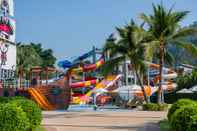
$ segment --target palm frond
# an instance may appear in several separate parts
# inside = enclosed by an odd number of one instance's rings
[[[156,51],[159,47],[159,41],[150,41],[152,42],[144,43],[145,47],[146,45],[144,54],[145,56],[145,60],[152,62],[153,57]]]
[[[175,61],[173,54],[170,53],[170,52],[166,50],[164,54],[165,63],[171,66],[172,66]]]
[[[197,28],[191,27],[184,27],[186,28],[182,28],[173,34],[169,39],[178,39],[182,37],[182,38],[185,37],[189,36],[190,35],[196,35],[197,37]]]
[[[139,18],[143,20],[143,22],[147,23],[148,25],[152,25],[153,24],[153,20],[150,19],[149,16],[145,15],[147,14],[141,13],[139,16]]]
[[[174,42],[175,45],[176,43],[176,47],[180,48],[184,48],[187,52],[195,58],[197,58],[197,46],[194,45],[194,44],[187,41],[185,41],[181,39],[182,40],[176,40],[172,41]]]
[[[109,75],[108,74],[113,72],[114,68],[120,64],[121,62],[125,60],[125,56],[119,56],[121,57],[117,57],[106,62],[101,68],[101,74],[105,76]]]

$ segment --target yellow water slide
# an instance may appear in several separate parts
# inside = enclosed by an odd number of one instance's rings
[[[42,109],[47,110],[53,110],[56,108],[54,106],[50,104],[46,97],[36,89],[34,88],[29,88],[28,91],[33,98],[38,104]]]
[[[75,97],[73,101],[73,103],[78,104],[82,103],[86,103],[92,94],[93,93],[97,92],[97,90],[103,88],[101,89],[106,89],[112,86],[116,83],[116,81],[120,79],[121,75],[110,75],[108,76],[99,83],[97,84],[95,88],[91,90],[86,94],[82,97]]]
[[[90,97],[92,93],[98,89],[103,88],[105,89],[109,87],[110,86],[111,86],[119,79],[119,75],[115,76],[117,75],[110,75],[108,76],[99,83],[97,84],[95,88],[87,93],[86,96]]]

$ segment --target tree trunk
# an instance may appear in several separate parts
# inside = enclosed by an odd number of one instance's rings
[[[162,86],[163,78],[163,73],[162,75],[163,71],[164,59],[164,42],[165,41],[161,40],[160,47],[160,61],[159,65],[160,63],[159,70],[159,77],[160,75],[159,86],[158,93],[157,102],[159,105],[162,101],[162,94],[163,90]]]
[[[19,88],[22,88],[22,81],[23,75],[23,71],[22,67],[19,67]]]
[[[137,71],[137,70],[134,65],[133,65],[136,75],[138,81],[140,85],[141,89],[143,93],[145,102],[148,103],[148,99],[145,91],[144,86]]]

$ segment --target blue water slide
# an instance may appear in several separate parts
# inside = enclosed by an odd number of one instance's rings
[[[64,69],[69,68],[74,66],[81,61],[93,55],[94,55],[95,51],[93,50],[90,51],[84,54],[73,60],[73,62],[71,62],[67,60],[63,60],[58,62],[58,65],[59,67]]]
[[[58,64],[59,67],[64,69],[69,68],[73,66],[73,63],[67,60],[61,60],[63,61],[59,61]]]
[[[85,59],[91,56],[92,54],[93,56],[94,51],[92,50],[90,51],[89,52],[82,55],[75,59],[73,62],[77,62]]]

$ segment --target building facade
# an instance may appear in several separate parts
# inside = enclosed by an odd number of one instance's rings
[[[9,79],[13,78],[15,73],[16,67],[16,46],[15,42],[16,30],[16,22],[14,16],[14,5],[13,0],[0,0],[0,79],[3,80]]]

